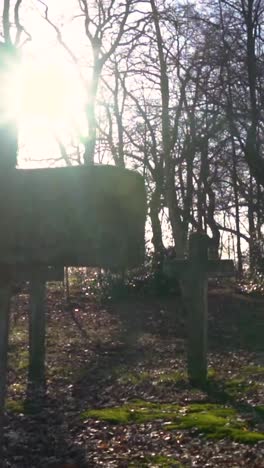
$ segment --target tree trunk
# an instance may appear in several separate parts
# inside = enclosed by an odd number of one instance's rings
[[[235,136],[231,135],[232,147],[232,178],[234,194],[235,206],[235,220],[237,235],[236,241],[237,259],[237,263],[238,277],[241,278],[243,273],[242,256],[241,246],[240,231],[240,223],[239,200],[238,182],[237,173],[237,162],[235,146],[234,137]]]
[[[89,95],[88,97],[89,101],[86,107],[86,115],[88,127],[88,135],[85,143],[84,160],[85,165],[94,164],[94,160],[96,143],[96,133],[97,125],[95,112],[96,100],[100,76],[101,75],[102,67],[99,63],[98,54],[94,52],[94,65],[91,85]]]
[[[152,194],[149,206],[150,210],[150,216],[153,234],[152,241],[154,248],[154,268],[159,270],[162,265],[162,263],[164,252],[164,247],[162,237],[162,232],[161,225],[159,217],[160,207],[160,193],[156,188]]]
[[[166,197],[169,214],[170,222],[171,224],[173,237],[175,245],[175,252],[177,257],[184,257],[185,249],[185,245],[182,226],[182,222],[179,208],[178,203],[175,185],[174,175],[174,171],[170,172],[172,173],[167,174],[167,180]]]
[[[161,114],[162,140],[162,144],[165,166],[165,197],[168,209],[169,215],[175,247],[176,255],[180,257],[184,256],[184,242],[182,224],[177,198],[175,186],[175,166],[172,160],[171,147],[172,140],[171,135],[171,130],[169,112],[169,81],[167,71],[167,65],[165,60],[165,56],[163,48],[163,41],[159,21],[159,14],[154,0],[150,0],[156,34],[160,69],[160,87],[162,107]]]
[[[191,209],[193,201],[193,164],[195,151],[193,139],[193,136],[187,135],[186,154],[187,169],[186,184],[186,191],[184,200],[183,217],[182,224],[183,238],[184,244],[186,247],[187,242],[189,222],[190,222],[190,217]]]
[[[202,172],[204,192],[208,197],[208,207],[205,206],[206,210],[206,223],[209,227],[212,233],[212,238],[210,244],[210,254],[212,258],[217,258],[218,256],[220,240],[220,232],[217,224],[215,220],[215,192],[212,188],[212,183],[209,179],[209,172],[208,149],[208,137],[204,137],[201,144],[201,158]]]
[[[256,268],[256,264],[257,260],[256,255],[256,234],[254,218],[254,203],[253,199],[254,195],[253,184],[253,178],[254,177],[250,176],[249,196],[248,197],[248,212],[249,234],[249,238],[250,236],[249,245],[249,262],[250,270],[251,274],[253,274]]]
[[[259,152],[259,145],[257,140],[258,116],[256,81],[257,75],[256,54],[255,50],[256,42],[256,32],[255,34],[257,13],[253,11],[254,0],[248,0],[246,8],[245,3],[244,4],[243,12],[247,34],[247,64],[250,105],[250,120],[251,122],[247,134],[245,149],[245,157],[251,171],[251,173],[260,184],[264,187],[264,161]]]

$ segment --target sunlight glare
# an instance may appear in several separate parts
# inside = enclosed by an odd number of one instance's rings
[[[6,93],[7,101],[6,105],[9,109],[9,113],[17,120],[18,126],[31,126],[34,128],[47,127],[56,132],[66,131],[70,127],[74,115],[82,112],[84,99],[83,93],[76,77],[67,65],[47,61],[40,62],[25,60],[20,63],[9,78],[8,92]]]

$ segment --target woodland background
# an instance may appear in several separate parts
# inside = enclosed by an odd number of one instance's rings
[[[42,141],[35,146],[33,155],[29,139],[20,127],[20,164],[65,165],[99,163],[108,163],[137,170],[144,176],[147,188],[149,225],[148,246],[154,253],[154,263],[160,264],[167,246],[172,244],[178,257],[186,253],[188,234],[193,230],[208,232],[214,245],[222,253],[235,259],[239,277],[245,267],[258,268],[263,248],[263,190],[264,182],[263,133],[264,66],[263,39],[264,0],[212,0],[208,1],[134,0],[119,1],[113,0],[68,0],[64,2],[21,0],[3,0],[2,35],[4,42],[11,42],[24,54],[32,59],[48,54],[54,47],[70,69],[76,72],[72,93],[83,93],[82,131],[79,116],[73,114],[69,132],[60,133],[51,128],[50,154],[41,155]]]

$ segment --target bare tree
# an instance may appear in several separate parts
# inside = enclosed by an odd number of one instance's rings
[[[128,18],[133,9],[134,0],[127,0],[123,5],[116,1],[108,2],[101,1],[91,4],[85,0],[79,0],[80,13],[75,16],[83,19],[85,35],[89,42],[91,54],[91,63],[88,59],[88,64],[91,69],[91,74],[88,80],[82,79],[87,95],[86,109],[87,127],[88,136],[83,142],[85,147],[84,154],[84,162],[87,164],[94,164],[97,125],[96,116],[96,103],[99,85],[103,69],[107,61],[114,53],[118,47],[123,36],[126,35],[129,25],[127,25]],[[60,29],[53,20],[49,17],[49,7],[41,0],[38,1],[44,6],[44,18],[56,32],[58,41],[65,50],[76,65],[80,66],[77,58],[64,40]]]

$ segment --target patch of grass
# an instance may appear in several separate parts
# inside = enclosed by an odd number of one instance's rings
[[[255,443],[264,439],[264,433],[249,431],[246,425],[238,416],[235,410],[221,405],[206,403],[192,404],[187,406],[181,407],[175,404],[152,403],[139,400],[116,408],[106,408],[86,411],[81,414],[81,419],[93,418],[115,424],[143,423],[160,420],[166,423],[167,430],[196,430],[197,433],[202,433],[208,438],[217,439],[228,438],[241,443]]]

